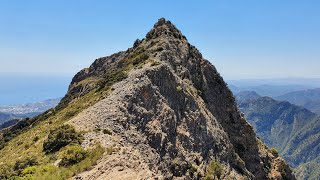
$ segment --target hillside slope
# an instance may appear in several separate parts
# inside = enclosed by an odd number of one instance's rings
[[[206,179],[295,179],[288,165],[279,157],[270,151],[256,136],[252,128],[241,115],[236,105],[234,97],[213,65],[203,58],[197,49],[189,44],[187,40],[171,22],[161,18],[154,26],[152,30],[148,32],[145,39],[135,41],[133,47],[110,56],[97,59],[91,66],[80,71],[73,79],[66,95],[55,109],[50,110],[38,117],[30,120],[3,133],[3,137],[8,139],[0,153],[9,156],[0,158],[0,162],[8,161],[6,170],[10,172],[10,167],[22,167],[16,161],[23,156],[35,155],[38,159],[24,164],[33,164],[35,173],[23,174],[30,172],[25,169],[20,173],[16,172],[17,176],[29,175],[38,178],[56,176],[64,178],[72,176],[76,179]],[[73,143],[81,142],[81,147],[90,152],[98,143],[107,150],[99,160],[89,165],[82,162],[87,159],[77,162],[71,166],[64,167],[65,158],[63,149],[59,150],[53,142],[60,142],[59,138],[54,139],[56,133],[60,134],[66,130],[68,134],[75,133],[69,126],[59,127],[62,123],[70,125],[83,135],[65,136],[72,138]],[[37,143],[29,148],[19,151],[36,133],[38,137]],[[20,129],[14,135],[9,133],[16,129]],[[79,154],[84,155],[84,150],[78,150]],[[23,137],[25,142],[18,143]],[[49,166],[50,170],[42,171]],[[58,127],[56,131],[48,131]],[[83,136],[83,139],[76,137]]]
[[[320,177],[320,173],[317,167],[319,167],[320,145],[320,119],[313,113],[308,110],[283,101],[277,101],[268,97],[261,97],[256,99],[246,99],[238,102],[240,109],[245,115],[247,120],[254,126],[258,136],[271,147],[275,147],[288,162],[295,169],[298,179],[317,179]]]

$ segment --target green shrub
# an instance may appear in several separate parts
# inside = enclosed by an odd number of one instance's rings
[[[85,159],[88,153],[88,152],[81,147],[82,146],[76,145],[69,145],[71,146],[66,146],[66,148],[60,153],[61,163],[60,161],[59,165],[64,166],[68,166],[73,165]]]
[[[93,167],[92,166],[96,165],[97,160],[101,158],[104,152],[104,148],[100,145],[98,144],[95,148],[88,150],[88,151],[85,158],[79,162],[75,164],[69,166],[65,166],[57,167],[50,164],[43,165],[37,166],[33,169],[34,166],[25,169],[25,173],[29,173],[27,174],[23,174],[25,178],[26,177],[32,175],[30,179],[50,179],[54,180],[59,179],[67,179],[71,177],[84,171],[91,170],[89,169]],[[11,177],[13,176],[9,176],[7,177]],[[1,178],[1,173],[0,176]]]
[[[33,142],[37,142],[39,139],[38,135],[37,137],[36,135],[33,139]]]
[[[135,48],[139,46],[139,43],[140,45],[142,41],[138,39],[136,39],[133,45],[134,49]]]
[[[151,59],[150,62],[151,62],[150,66],[156,66],[162,64],[160,62],[153,59]]]
[[[94,131],[95,132],[97,133],[101,131],[101,129],[99,128],[95,128]]]
[[[7,164],[1,164],[0,167],[0,179],[7,179],[11,178],[18,175],[17,174],[15,171],[14,171],[12,166]]]
[[[135,65],[139,64],[143,62],[149,58],[149,55],[147,53],[143,53],[139,55],[130,61],[133,63],[131,64]]]
[[[176,90],[178,93],[182,92],[182,88],[179,84],[176,88]]]
[[[207,169],[204,179],[206,180],[217,179],[215,178],[220,179],[222,174],[223,174],[223,169],[222,165],[218,162],[214,160],[212,161],[211,161],[207,168]]]
[[[45,153],[50,153],[55,152],[66,146],[70,144],[81,144],[83,137],[81,134],[77,133],[73,127],[69,125],[64,125],[57,128],[58,129],[51,130],[47,139],[43,144],[43,151],[47,152]]]
[[[105,134],[112,135],[112,132],[111,131],[107,129],[103,129],[103,133]]]
[[[31,145],[29,144],[25,144],[24,146],[25,150],[29,149]]]
[[[16,162],[13,167],[13,170],[17,172],[20,175],[25,168],[32,166],[38,165],[38,163],[35,157],[28,157],[25,159],[16,161]]]
[[[163,51],[164,50],[163,47],[159,47],[155,50],[158,51]]]
[[[145,61],[149,59],[150,55],[146,52],[145,51],[143,47],[138,47],[136,50],[131,53],[130,54],[130,55],[125,58],[120,60],[118,64],[119,66],[119,67],[123,68],[127,70],[131,68],[132,66],[134,67],[138,67],[145,63]]]
[[[106,151],[107,155],[111,155],[114,151],[113,147],[111,146],[107,148]]]
[[[30,166],[26,168],[22,171],[22,175],[35,174],[37,170],[37,166]]]
[[[126,78],[128,76],[124,68],[119,68],[121,69],[111,69],[105,72],[103,79],[98,82],[98,89],[95,91],[99,91],[101,90],[105,87],[109,87],[115,83],[121,81]]]
[[[69,166],[69,170],[76,174],[84,171],[91,170],[89,169],[93,167],[92,166],[96,165],[97,161],[97,160],[101,158],[105,150],[99,143],[94,149],[89,150],[87,155],[85,159],[78,163],[70,167]]]
[[[65,118],[68,119],[75,116],[76,115],[81,111],[77,109],[73,109],[69,110],[67,113],[66,111]]]

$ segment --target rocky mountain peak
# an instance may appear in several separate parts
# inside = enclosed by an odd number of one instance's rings
[[[172,23],[164,18],[159,18],[161,19],[157,19],[159,20],[155,23],[153,28],[156,29],[162,26],[166,25],[167,27],[170,26],[174,26]]]
[[[186,38],[181,32],[181,31],[176,28],[170,21],[165,19],[166,18],[160,18],[155,24],[151,30],[147,33],[146,38],[148,40],[155,39],[160,37],[165,38],[172,37],[181,40],[186,40]]]
[[[189,44],[187,40],[182,34],[171,22],[161,18],[143,40],[136,41],[133,47],[106,57],[97,58],[90,67],[84,69],[77,73],[70,84],[68,92],[54,111],[43,115],[44,121],[48,118],[51,123],[44,123],[39,134],[47,136],[48,128],[62,122],[74,126],[77,131],[84,132],[84,139],[81,146],[87,149],[92,148],[92,141],[101,144],[104,148],[109,149],[93,168],[74,177],[76,179],[222,179],[294,179],[291,170],[285,162],[275,154],[271,153],[268,149],[256,136],[252,128],[240,113],[235,102],[233,95],[220,75],[212,64],[203,58],[200,52],[193,46]],[[23,151],[19,154],[28,154]],[[39,119],[33,119],[34,123]]]
[[[138,157],[143,163],[152,162],[148,171],[155,176],[165,178],[180,177],[195,179],[202,177],[210,162],[219,162],[225,169],[224,178],[230,177],[256,179],[265,179],[269,177],[281,177],[278,171],[286,172],[286,178],[294,179],[289,168],[281,158],[271,155],[267,148],[256,136],[252,128],[241,115],[237,107],[233,95],[220,75],[212,64],[203,58],[198,49],[189,44],[184,35],[168,20],[161,18],[147,34],[145,39],[137,40],[131,49],[98,59],[88,68],[77,74],[70,86],[67,98],[72,99],[83,96],[93,90],[112,86],[112,91],[103,99],[74,118],[69,122],[80,130],[87,130],[97,128],[109,129],[120,137],[127,146],[133,146],[143,155]],[[193,163],[197,173],[189,171]],[[119,83],[113,85],[110,81]]]

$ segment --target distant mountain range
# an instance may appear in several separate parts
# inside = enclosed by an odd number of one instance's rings
[[[13,119],[11,120],[5,121],[4,123],[0,124],[0,130],[11,126],[14,125],[20,121],[19,119]]]
[[[17,115],[8,113],[4,113],[0,112],[0,125],[3,124],[3,123],[13,119],[20,119],[28,117],[24,115],[25,114],[19,115]]]
[[[244,81],[236,82],[238,81],[231,81],[232,84],[228,85],[234,94],[237,94],[238,98],[243,95],[244,96],[248,96],[245,94],[238,94],[241,93],[248,93],[253,91],[262,96],[267,96],[277,100],[286,101],[296,105],[301,106],[315,113],[320,115],[320,88],[311,88],[316,85],[310,86],[312,85],[305,85],[297,84],[299,85],[291,84],[280,85],[278,84],[257,84],[257,82],[253,82],[249,81],[248,82]],[[317,80],[311,81],[313,82]],[[318,86],[320,86],[320,82]]]
[[[262,96],[259,95],[259,94],[254,91],[242,91],[237,94],[236,95],[236,100],[239,101],[251,99],[256,99]]]
[[[263,96],[275,97],[280,96],[284,94],[289,93],[294,91],[298,91],[303,90],[310,89],[310,86],[298,85],[292,85],[294,84],[286,85],[273,85],[269,84],[253,85],[237,86],[233,84],[232,84],[228,87],[234,92],[232,93],[236,94],[243,91],[254,91]]]
[[[49,109],[56,106],[60,101],[61,98],[57,98],[55,99],[50,99],[38,102],[25,104],[12,105],[8,106],[0,106],[0,125],[4,123],[5,122],[15,119],[21,119],[29,117],[33,117],[40,114]]]
[[[320,78],[276,78],[278,79],[273,78],[271,79],[247,79],[231,80],[227,80],[227,83],[239,87],[252,87],[264,85],[279,86],[298,86],[306,88],[304,89],[309,89],[318,88],[320,85]]]
[[[251,123],[259,137],[270,147],[275,147],[295,170],[296,176],[300,179],[319,179],[320,177],[320,131],[320,118],[314,113],[302,107],[294,105],[285,101],[278,101],[268,97],[262,97],[253,91],[247,91],[245,92],[241,92],[236,95],[239,107],[244,114],[247,120]]]
[[[279,96],[274,99],[280,100],[284,100],[297,105],[302,106],[310,110],[315,113],[320,114],[320,88],[316,88],[318,89],[311,89],[298,91],[290,92],[280,96]]]

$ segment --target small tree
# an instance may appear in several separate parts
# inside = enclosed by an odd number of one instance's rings
[[[136,39],[133,45],[134,48],[138,47],[140,45],[142,41],[138,39]]]

